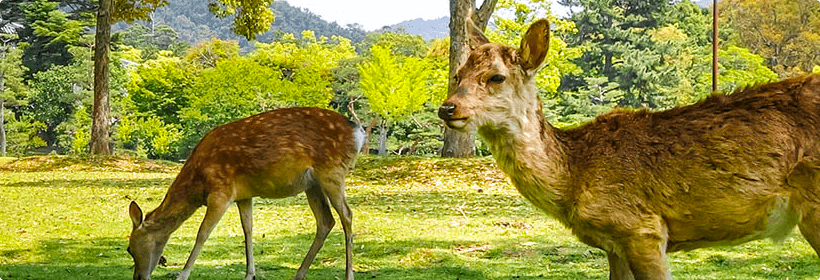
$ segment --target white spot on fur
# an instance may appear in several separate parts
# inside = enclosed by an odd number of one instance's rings
[[[355,141],[357,149],[357,152],[361,150],[364,144],[365,140],[365,133],[364,129],[360,126],[356,126],[354,129],[354,133],[353,134]]]

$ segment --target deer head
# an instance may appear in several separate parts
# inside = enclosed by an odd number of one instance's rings
[[[147,231],[143,217],[143,213],[137,203],[132,201],[129,208],[129,214],[132,220],[133,226],[127,250],[134,260],[135,266],[133,280],[145,280],[150,279],[150,275],[158,264],[165,259],[161,255],[169,236],[156,231]]]
[[[516,131],[520,126],[520,120],[517,116],[522,116],[524,111],[535,110],[540,112],[541,107],[533,79],[545,59],[548,50],[549,22],[545,19],[541,19],[530,26],[518,49],[489,42],[480,30],[469,20],[467,22],[470,38],[471,51],[465,63],[459,69],[456,76],[458,86],[450,95],[440,108],[438,114],[450,128],[458,130],[469,130],[483,127]]]

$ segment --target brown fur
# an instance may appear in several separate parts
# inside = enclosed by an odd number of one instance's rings
[[[534,84],[535,69],[543,62],[547,37],[542,29],[549,24],[543,20],[533,24],[518,50],[485,42],[475,47],[468,60],[459,70],[459,87],[440,108],[439,115],[450,126],[457,129],[476,128],[487,141],[499,166],[510,178],[522,195],[572,229],[582,242],[608,252],[611,279],[670,279],[665,257],[667,252],[717,245],[731,245],[762,238],[782,240],[796,225],[820,256],[820,176],[817,171],[820,160],[820,75],[803,77],[746,89],[730,95],[714,95],[696,104],[660,112],[620,110],[600,116],[594,121],[575,129],[563,131],[555,129],[544,120]],[[497,75],[505,76],[504,82],[495,82],[490,78]]]
[[[237,201],[246,235],[246,245],[250,247],[251,217],[251,201],[252,197],[282,198],[306,192],[317,221],[317,237],[295,279],[303,279],[309,265],[334,222],[328,207],[328,201],[339,212],[348,242],[348,264],[347,279],[352,279],[350,213],[344,198],[344,177],[353,168],[358,150],[354,136],[354,130],[346,118],[332,111],[315,108],[286,108],[266,112],[217,127],[208,133],[195,148],[169,189],[161,204],[142,219],[142,211],[133,202],[130,211],[134,224],[129,249],[136,262],[134,279],[148,279],[169,236],[202,205],[209,207],[197,238],[197,243],[179,279],[186,279],[201,247],[213,227],[219,220],[229,204]],[[248,262],[247,279],[254,278],[252,249],[246,247]],[[154,247],[149,244],[162,244]]]

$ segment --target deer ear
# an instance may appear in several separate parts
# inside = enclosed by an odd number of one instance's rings
[[[480,46],[489,43],[489,41],[483,33],[483,31],[478,28],[472,20],[468,18],[466,22],[469,39],[469,45],[471,50],[474,50]]]
[[[528,74],[533,75],[537,71],[544,61],[548,52],[549,44],[549,21],[546,19],[541,19],[532,24],[522,39],[518,54],[520,59],[520,63],[524,70],[526,70]]]
[[[129,210],[129,214],[133,224],[133,227],[136,228],[140,226],[142,224],[143,220],[143,213],[142,211],[135,201],[130,202]]]

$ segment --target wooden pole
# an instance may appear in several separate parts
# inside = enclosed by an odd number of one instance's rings
[[[712,47],[713,54],[712,61],[712,91],[717,93],[718,77],[718,12],[718,0],[713,0],[713,14]]]

